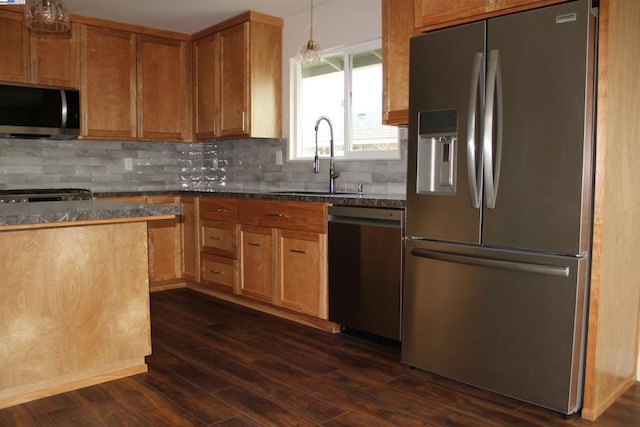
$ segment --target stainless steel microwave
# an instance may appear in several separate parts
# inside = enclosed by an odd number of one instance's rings
[[[78,137],[80,130],[80,103],[79,90],[31,86],[0,84],[0,136],[10,137],[68,139]]]

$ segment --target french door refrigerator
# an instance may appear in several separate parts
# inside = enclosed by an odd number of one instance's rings
[[[596,14],[588,0],[578,0],[430,32],[412,38],[410,48],[410,107],[407,188],[407,210],[402,355],[404,363],[473,385],[570,415],[581,408],[592,202],[593,105]]]

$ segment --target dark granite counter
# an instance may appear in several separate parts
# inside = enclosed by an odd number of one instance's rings
[[[147,204],[105,200],[84,200],[80,201],[21,203],[0,204],[0,227],[25,225],[92,221],[107,220],[174,215],[182,214],[182,207],[170,205]]]
[[[405,207],[406,199],[404,195],[392,194],[352,193],[339,192],[334,194],[323,192],[296,190],[223,190],[218,189],[214,190],[139,191],[107,192],[97,192],[93,195],[97,197],[156,195],[176,195],[202,197],[215,197],[248,198],[294,201],[323,202],[339,205],[370,206],[381,207]]]

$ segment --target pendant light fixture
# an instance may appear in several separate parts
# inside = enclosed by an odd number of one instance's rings
[[[298,51],[297,60],[302,64],[308,65],[317,64],[324,62],[324,55],[323,51],[321,47],[318,43],[313,40],[313,0],[310,0],[311,5],[310,12],[310,33],[309,40],[300,47]]]
[[[66,6],[62,0],[26,0],[24,9],[25,23],[27,27],[34,31],[43,32],[64,32],[69,31],[71,26],[69,17]]]

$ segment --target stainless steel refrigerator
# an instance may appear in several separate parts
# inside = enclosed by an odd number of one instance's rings
[[[570,415],[581,408],[585,338],[592,201],[594,60],[596,53],[596,11],[588,0],[580,0],[429,32],[410,40],[410,102],[402,359],[406,364]]]

